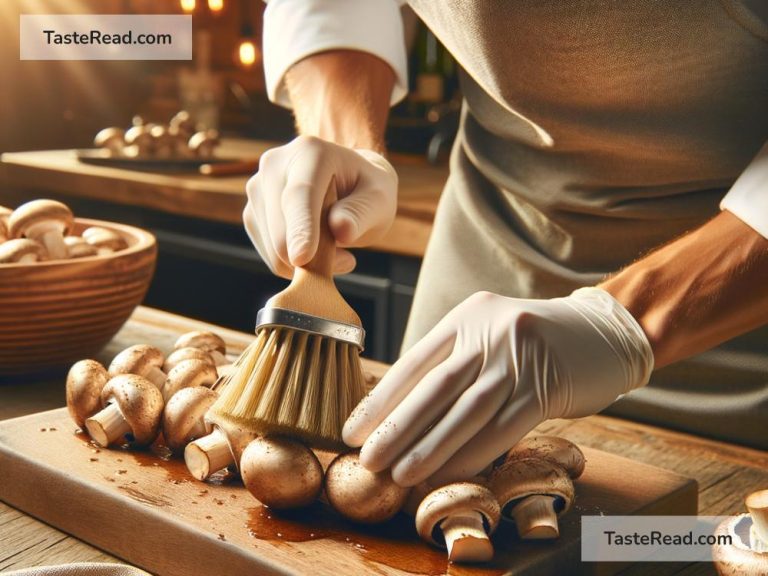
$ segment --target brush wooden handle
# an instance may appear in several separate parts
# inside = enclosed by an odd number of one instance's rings
[[[321,210],[319,224],[319,240],[316,254],[310,262],[296,270],[295,275],[301,275],[302,273],[309,273],[323,276],[327,278],[332,278],[334,268],[336,248],[336,241],[329,226],[328,217],[331,206],[336,202],[338,197],[334,178],[331,182],[327,191]]]

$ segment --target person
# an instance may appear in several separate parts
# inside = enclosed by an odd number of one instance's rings
[[[765,376],[765,332],[755,333],[746,348],[717,353],[647,387],[651,373],[765,325],[768,320],[768,32],[765,3],[753,0],[603,2],[595,0],[544,0],[515,2],[414,0],[408,3],[460,63],[463,110],[446,182],[420,275],[401,357],[345,423],[344,440],[361,447],[361,463],[375,472],[389,468],[398,484],[437,483],[473,476],[546,418],[578,418],[604,410],[768,449],[768,389]],[[249,182],[244,222],[255,247],[274,272],[285,277],[312,258],[317,247],[319,211],[328,188],[335,184],[339,197],[327,216],[337,243],[336,273],[350,272],[356,263],[349,248],[367,245],[385,234],[396,213],[397,175],[385,158],[384,133],[388,107],[405,95],[407,87],[401,6],[394,0],[270,0],[264,15],[265,72],[270,99],[294,110],[300,137],[263,155],[260,170]]]

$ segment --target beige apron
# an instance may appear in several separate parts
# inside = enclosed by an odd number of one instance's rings
[[[417,288],[403,349],[421,338],[449,309],[480,288],[511,296],[536,298],[566,295],[579,286],[592,285],[654,248],[698,226],[718,212],[718,201],[768,138],[768,25],[744,4],[731,0],[518,0],[500,1],[414,0],[409,3],[461,63],[464,100],[461,128],[451,157],[451,174],[442,197]],[[612,413],[768,449],[768,332],[763,329],[697,358],[656,372],[650,386],[633,393],[610,408]]]

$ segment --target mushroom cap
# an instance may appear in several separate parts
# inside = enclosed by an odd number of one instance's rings
[[[226,342],[218,335],[209,331],[192,331],[179,336],[173,348],[178,349],[188,347],[197,348],[209,352],[215,350],[223,354],[226,354]]]
[[[7,228],[6,220],[4,219],[0,219],[0,243],[3,242],[8,239],[9,235],[8,226]]]
[[[134,125],[125,132],[124,136],[124,140],[127,145],[137,145],[141,147],[148,147],[152,144],[151,127],[143,124],[141,125]]]
[[[488,481],[489,487],[501,506],[502,514],[506,519],[512,519],[511,511],[521,499],[534,495],[547,495],[555,498],[555,510],[559,517],[569,510],[574,498],[574,488],[573,483],[563,468],[546,460],[531,458],[528,459],[509,460],[494,470]]]
[[[142,376],[153,366],[162,369],[164,362],[164,357],[161,351],[157,348],[149,345],[139,344],[127,348],[116,355],[110,364],[108,371],[111,376],[116,376],[120,374],[134,374]]]
[[[500,506],[493,493],[485,486],[471,482],[457,482],[436,489],[431,492],[423,499],[416,512],[416,528],[421,538],[438,546],[445,547],[442,532],[438,529],[442,521],[448,517],[476,512],[482,516],[486,530],[489,535],[493,533],[498,525],[500,517]]]
[[[204,386],[209,387],[213,385],[218,378],[218,374],[214,365],[195,359],[181,360],[168,374],[162,390],[163,397],[166,402],[178,391],[185,388]]]
[[[107,127],[98,132],[94,139],[94,145],[99,148],[104,147],[108,147],[112,144],[120,142],[120,144],[124,143],[124,138],[125,132],[122,128],[116,127]]]
[[[240,470],[244,484],[251,494],[264,505],[277,509],[297,508],[309,505],[316,500],[322,490],[323,480],[323,470],[318,458],[308,447],[297,441],[282,437],[259,437],[250,443],[243,452],[240,461]]]
[[[394,482],[388,469],[377,473],[372,472],[363,467],[359,460],[359,451],[338,455],[331,463],[326,471],[325,488],[327,498],[332,507],[343,516],[358,523],[376,523],[383,522],[393,517],[404,505],[411,489],[400,486]]]
[[[742,514],[737,516],[728,517],[719,524],[714,533],[715,538],[730,538],[731,545],[712,545],[712,551],[713,559],[718,573],[722,576],[738,576],[764,574],[768,574],[768,553],[763,553],[753,550],[749,544],[749,533],[752,526],[752,520],[749,514]]]
[[[110,379],[102,391],[101,398],[103,407],[112,402],[116,403],[123,417],[131,428],[133,439],[129,439],[129,443],[135,446],[142,446],[150,444],[158,435],[164,406],[162,395],[154,384],[142,377],[134,374],[121,374]]]
[[[155,142],[161,145],[164,145],[173,142],[175,142],[175,138],[170,134],[167,126],[161,125],[155,125],[150,128],[150,133]]]
[[[0,221],[3,221],[6,225],[7,226],[9,218],[13,211],[13,210],[7,207],[3,206],[0,205]]]
[[[192,431],[196,429],[197,425],[202,422],[205,427],[205,433],[209,434],[212,430],[212,425],[204,421],[205,414],[216,399],[219,394],[206,387],[199,386],[182,389],[172,396],[165,406],[163,418],[163,433],[166,444],[171,450],[179,450],[196,438],[191,435]]]
[[[94,256],[98,254],[97,248],[89,243],[79,236],[64,236],[64,242],[67,248],[69,258],[78,258]]]
[[[166,359],[163,370],[168,373],[181,362],[185,360],[195,359],[211,365],[215,367],[215,362],[208,352],[199,348],[187,347],[175,349]]]
[[[182,133],[189,135],[193,133],[195,129],[195,123],[188,111],[184,110],[181,110],[173,116],[169,122],[169,127],[173,132]]]
[[[82,238],[89,244],[98,248],[108,248],[115,251],[121,250],[127,248],[127,243],[124,238],[114,231],[101,227],[95,226],[90,227],[83,231]]]
[[[13,263],[22,261],[40,261],[45,259],[47,255],[45,248],[40,244],[33,240],[25,238],[20,238],[5,241],[0,246],[0,263]]]
[[[547,460],[560,466],[574,479],[579,477],[583,472],[586,460],[583,453],[575,444],[564,438],[553,436],[534,436],[524,438],[519,442],[507,453],[506,460],[517,460],[531,458],[537,458]]]
[[[73,420],[80,428],[84,428],[86,419],[98,412],[102,408],[101,393],[109,378],[107,371],[99,362],[89,359],[76,362],[69,370],[66,381],[66,401],[69,414]]]
[[[195,133],[189,138],[188,145],[189,149],[196,152],[201,150],[203,148],[208,147],[212,148],[216,146],[220,143],[220,139],[218,131],[210,129],[209,130],[201,131]]]
[[[45,231],[56,229],[65,234],[73,224],[74,219],[71,210],[63,203],[52,200],[34,200],[23,204],[14,210],[10,217],[8,226],[11,237],[18,238],[38,229],[42,226]]]

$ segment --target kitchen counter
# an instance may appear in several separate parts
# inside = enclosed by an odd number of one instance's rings
[[[608,417],[593,416],[575,421],[558,420],[547,422],[537,429],[542,433],[563,435],[577,443],[671,470],[697,480],[699,484],[699,513],[703,515],[735,514],[743,511],[743,498],[748,492],[768,486],[768,453]],[[0,502],[0,572],[36,565],[89,561],[113,562],[117,559]],[[168,350],[178,335],[188,330],[211,328],[208,324],[148,308],[139,307],[125,326],[97,357],[105,363],[120,350],[132,344],[147,342]],[[64,406],[64,378],[54,378],[33,378],[0,383],[0,420]],[[626,570],[623,574],[653,574],[710,575],[715,573],[711,564],[672,564],[636,565]],[[236,353],[244,348],[251,339],[250,335],[213,326],[225,338],[231,352]],[[387,366],[365,360],[364,369],[375,378],[381,377]],[[643,478],[631,478],[630,482],[641,483]]]
[[[74,197],[152,209],[173,215],[198,218],[221,223],[240,225],[246,201],[245,188],[248,176],[209,177],[195,173],[149,172],[88,164],[78,161],[73,150],[4,153],[0,162],[0,189],[5,188],[10,192],[20,191],[27,197],[45,197],[51,193]],[[446,167],[436,167],[415,156],[394,155],[391,159],[399,174],[400,186],[397,218],[386,237],[370,247],[371,250],[407,256],[422,257],[430,234],[437,203],[448,173]],[[216,153],[222,157],[248,159],[258,158],[262,152],[280,143],[225,138]]]

